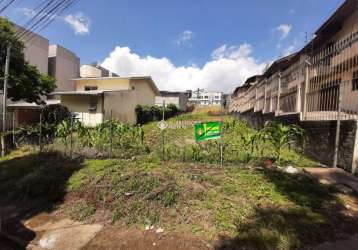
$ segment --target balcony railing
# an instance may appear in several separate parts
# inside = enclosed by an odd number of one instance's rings
[[[298,96],[297,91],[297,87],[295,87],[288,90],[287,90],[280,95],[280,114],[291,113],[297,112],[297,102]]]

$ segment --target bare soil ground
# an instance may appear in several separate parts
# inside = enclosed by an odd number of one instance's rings
[[[125,250],[129,249],[136,250],[140,250],[144,249],[151,250],[195,250],[207,250],[213,248],[211,244],[200,238],[189,235],[173,233],[157,233],[153,230],[144,231],[136,229],[124,229],[108,226],[97,235],[93,240],[88,243],[84,249],[89,250],[112,249]]]

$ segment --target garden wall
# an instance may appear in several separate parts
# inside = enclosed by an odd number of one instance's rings
[[[234,116],[248,121],[250,125],[257,129],[262,128],[267,121],[274,120],[288,124],[295,124],[305,129],[308,141],[305,150],[307,156],[316,161],[318,161],[326,165],[331,166],[333,162],[336,128],[336,121],[300,121],[299,115],[292,115],[275,117],[274,114],[265,114],[250,112],[242,114],[235,114]],[[358,164],[357,157],[357,121],[351,120],[353,121],[342,121],[341,124],[340,141],[339,145],[338,166],[350,172],[356,173],[358,170],[355,166]]]

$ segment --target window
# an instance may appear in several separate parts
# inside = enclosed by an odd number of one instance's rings
[[[352,91],[358,90],[358,71],[354,71],[353,73],[352,84]]]
[[[208,99],[208,96],[204,96],[204,99]]]
[[[91,91],[98,90],[98,87],[96,86],[85,86],[85,91]]]
[[[90,96],[89,107],[89,111],[92,112],[96,112],[97,110],[97,97],[95,96]]]
[[[220,99],[220,96],[215,96],[215,99]]]

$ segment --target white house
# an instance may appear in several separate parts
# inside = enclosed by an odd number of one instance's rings
[[[197,90],[192,92],[192,94],[190,98],[189,97],[189,102],[196,105],[201,106],[220,106],[223,100],[223,93],[221,92],[211,92],[203,89],[199,89]]]

